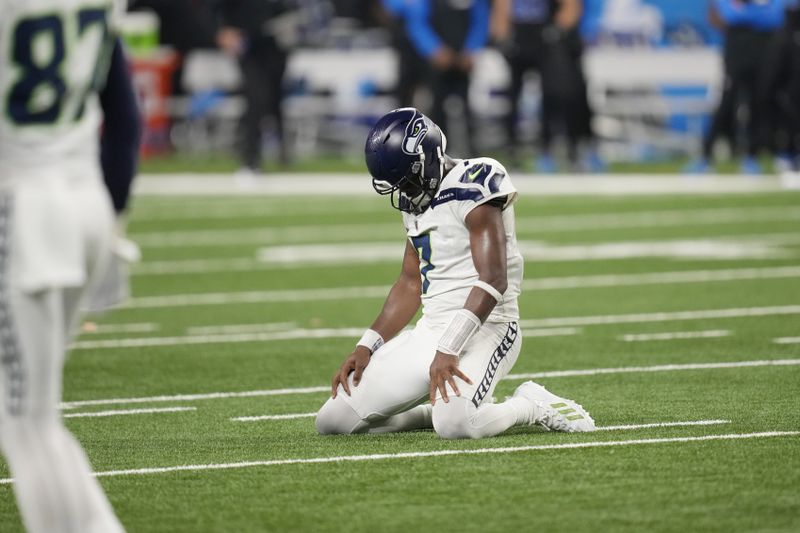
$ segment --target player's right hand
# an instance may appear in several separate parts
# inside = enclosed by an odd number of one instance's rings
[[[353,384],[357,388],[364,370],[369,363],[371,355],[370,350],[364,346],[359,345],[355,349],[348,357],[334,375],[332,381],[332,398],[336,398],[339,384],[341,384],[347,395],[352,395],[348,383],[348,375],[354,371]]]

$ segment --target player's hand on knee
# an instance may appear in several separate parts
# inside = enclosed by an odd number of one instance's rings
[[[446,383],[448,383],[456,395],[460,397],[460,392],[455,381],[455,377],[458,377],[468,384],[472,384],[471,379],[458,368],[458,364],[459,360],[457,356],[437,351],[430,368],[430,382],[429,395],[431,404],[435,404],[437,393],[441,393],[442,398],[445,403],[449,403],[449,399],[446,387]]]
[[[355,350],[351,353],[334,376],[332,380],[332,397],[336,399],[339,384],[341,384],[346,394],[351,395],[348,379],[349,373],[354,372],[353,382],[355,388],[359,384],[364,370],[369,363],[371,354],[369,350],[363,346],[357,346]]]

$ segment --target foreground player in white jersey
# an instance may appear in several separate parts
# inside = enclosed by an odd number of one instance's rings
[[[518,195],[503,166],[489,157],[457,161],[445,155],[446,139],[439,128],[415,108],[401,108],[384,115],[371,130],[366,143],[366,160],[377,193],[391,195],[392,205],[402,211],[408,237],[401,275],[391,290],[380,314],[332,379],[332,396],[317,414],[316,429],[323,434],[405,431],[432,427],[442,438],[478,438],[496,435],[513,426],[539,424],[551,430],[574,432],[595,430],[589,414],[577,403],[554,395],[533,382],[525,382],[504,403],[493,404],[492,395],[498,381],[510,371],[519,355],[521,343],[517,300],[523,273],[523,259],[517,248],[513,205]],[[412,330],[403,331],[422,304],[424,314]]]
[[[96,92],[106,77],[112,41],[109,28],[118,7],[112,0],[0,0],[0,193],[0,447],[14,477],[14,490],[25,526],[30,532],[115,533],[123,531],[79,444],[63,425],[58,409],[66,347],[77,323],[79,305],[88,285],[100,274],[108,256],[114,215],[100,169],[99,138],[101,115]]]

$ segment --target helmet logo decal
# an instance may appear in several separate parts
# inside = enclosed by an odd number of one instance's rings
[[[424,138],[428,132],[428,128],[423,117],[417,117],[408,123],[403,140],[402,147],[403,152],[410,155],[414,155],[420,153],[420,146]]]

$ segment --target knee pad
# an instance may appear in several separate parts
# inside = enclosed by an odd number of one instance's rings
[[[316,421],[316,428],[319,434],[323,435],[359,433],[362,426],[366,427],[366,422],[340,397],[335,399],[330,397],[317,414]]]
[[[459,397],[451,397],[448,404],[439,399],[433,408],[432,420],[435,432],[442,438],[447,439],[456,439],[477,438],[481,435],[477,435],[471,423],[470,418],[469,407],[472,405],[469,400]]]

